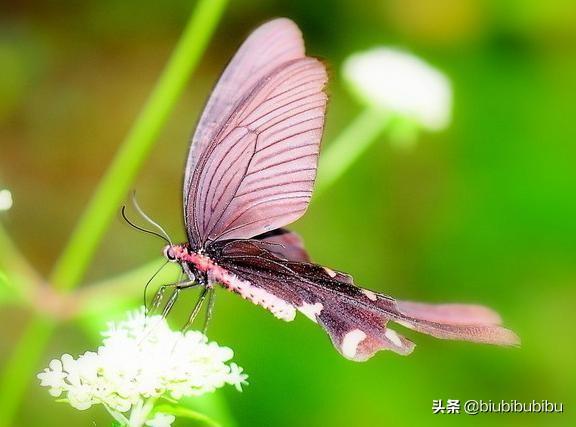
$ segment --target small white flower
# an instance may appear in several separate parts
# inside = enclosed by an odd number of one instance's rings
[[[208,342],[208,338],[200,332],[190,331],[184,333],[171,330],[166,321],[159,316],[146,318],[142,309],[128,315],[126,320],[108,325],[108,329],[103,332],[103,343],[96,352],[86,352],[75,359],[67,354],[50,362],[49,367],[37,375],[42,386],[49,387],[50,394],[56,397],[63,396],[75,409],[84,410],[96,404],[103,404],[112,413],[116,415],[130,411],[138,419],[150,426],[169,426],[175,417],[159,413],[153,420],[146,420],[156,399],[164,397],[177,400],[187,396],[198,396],[229,384],[240,390],[247,378],[240,367],[233,363],[227,363],[233,358],[233,351],[214,342]]]
[[[234,363],[230,363],[230,372],[228,376],[228,383],[235,386],[238,391],[242,391],[242,385],[247,385],[247,381],[248,376],[243,373],[243,369]]]
[[[65,379],[67,375],[62,369],[62,362],[57,359],[53,359],[49,364],[49,368],[46,368],[43,373],[39,373],[37,377],[41,380],[41,386],[50,387],[49,392],[53,397],[59,397],[62,393],[66,387]]]
[[[160,413],[156,413],[154,418],[146,422],[145,425],[151,427],[170,427],[175,420],[175,416],[167,414]]]
[[[452,91],[450,82],[446,76],[421,59],[407,52],[390,48],[379,47],[352,55],[345,62],[343,66],[343,73],[346,80],[355,94],[364,102],[374,107],[382,109],[394,115],[413,121],[418,125],[429,130],[441,130],[449,124],[451,118],[452,98]]]
[[[4,211],[8,210],[12,207],[13,203],[13,200],[11,192],[7,189],[1,189],[0,192],[0,211]]]

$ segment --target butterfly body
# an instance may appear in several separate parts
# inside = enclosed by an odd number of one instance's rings
[[[178,262],[183,268],[190,280],[208,287],[219,285],[266,309],[281,320],[290,321],[294,320],[296,313],[296,309],[285,301],[257,286],[247,280],[241,278],[229,270],[219,265],[214,254],[212,256],[206,255],[206,251],[193,252],[187,244],[169,246],[165,249],[168,259],[174,262]]]
[[[412,351],[414,344],[388,327],[389,321],[440,338],[509,345],[519,342],[515,334],[499,325],[500,319],[496,313],[482,306],[455,304],[435,305],[400,301],[383,294],[357,286],[350,275],[311,262],[298,235],[282,228],[304,215],[312,195],[323,130],[327,98],[324,88],[328,79],[325,68],[320,61],[306,56],[302,36],[297,26],[289,19],[276,19],[263,25],[253,32],[240,48],[224,72],[210,98],[194,134],[185,171],[183,198],[187,243],[167,246],[164,251],[167,259],[180,264],[189,281],[211,289],[217,284],[265,308],[278,318],[287,321],[293,320],[298,312],[320,325],[328,334],[337,350],[348,359],[362,362],[384,348],[405,355]]]

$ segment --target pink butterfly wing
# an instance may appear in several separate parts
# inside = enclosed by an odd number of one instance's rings
[[[231,113],[237,104],[250,89],[260,80],[281,64],[291,60],[305,57],[305,50],[301,32],[292,20],[281,18],[266,23],[251,33],[239,49],[221,76],[206,105],[193,138],[194,144],[190,151],[199,152],[208,144],[215,135],[222,123]],[[191,170],[187,168],[187,172],[189,175]]]
[[[248,238],[281,227],[298,219],[307,208],[316,174],[317,161],[325,114],[326,96],[323,89],[327,79],[325,68],[318,60],[304,56],[301,35],[295,24],[286,19],[279,19],[266,24],[255,31],[243,45],[224,73],[207,106],[195,135],[186,170],[184,195],[186,224],[190,241],[199,247],[207,241],[237,238]]]

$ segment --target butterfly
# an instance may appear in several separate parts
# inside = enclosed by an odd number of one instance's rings
[[[436,305],[396,300],[386,295],[357,286],[350,275],[311,262],[299,236],[284,227],[300,218],[305,213],[312,195],[325,119],[327,72],[322,62],[306,55],[301,31],[290,19],[280,18],[263,24],[248,37],[226,68],[211,95],[194,134],[186,165],[183,190],[184,220],[188,241],[182,244],[168,244],[163,252],[167,260],[179,264],[187,280],[171,285],[174,289],[165,309],[172,306],[180,290],[190,287],[202,287],[201,296],[190,317],[192,322],[207,296],[211,302],[215,286],[221,286],[266,309],[279,319],[291,322],[299,312],[319,325],[327,332],[335,348],[346,358],[356,361],[365,361],[380,350],[389,350],[407,356],[415,345],[389,326],[390,322],[439,338],[513,346],[520,341],[513,332],[500,326],[500,317],[494,311],[479,305],[447,304]],[[154,300],[162,298],[160,290]]]

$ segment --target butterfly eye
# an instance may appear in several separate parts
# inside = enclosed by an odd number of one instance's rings
[[[176,255],[173,250],[171,246],[166,246],[163,252],[166,259],[170,262],[176,262],[177,260]]]

